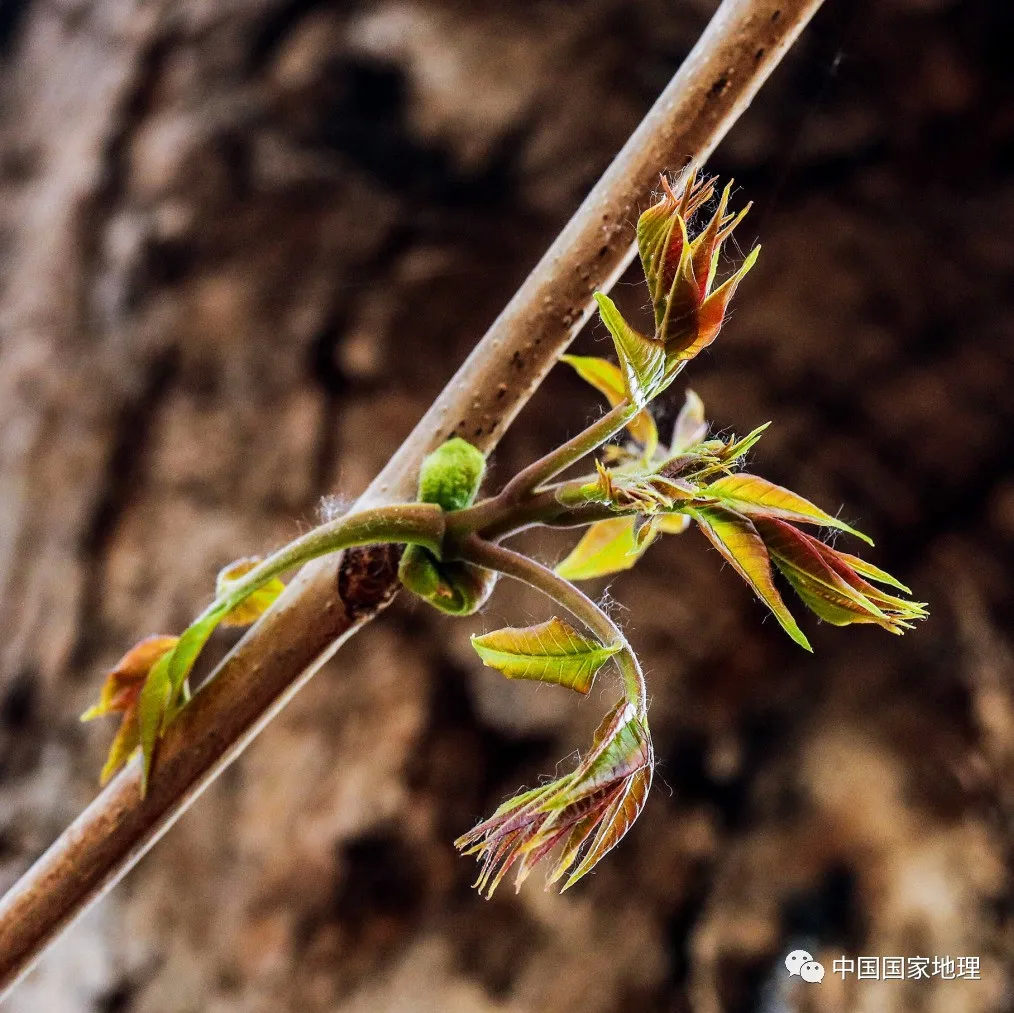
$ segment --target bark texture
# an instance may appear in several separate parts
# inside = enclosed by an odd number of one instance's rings
[[[1014,532],[1012,294],[1011,79],[1001,41],[1012,25],[1001,3],[833,3],[712,164],[743,183],[765,251],[718,346],[686,375],[722,428],[776,421],[755,454],[761,471],[864,523],[882,546],[874,556],[932,602],[934,619],[902,642],[868,630],[815,629],[815,659],[794,651],[692,533],[654,548],[641,568],[610,585],[651,679],[659,785],[635,831],[592,879],[562,899],[530,886],[484,904],[467,889],[473,870],[449,845],[472,821],[586,741],[611,691],[577,703],[562,693],[505,683],[471,656],[468,632],[546,613],[539,600],[505,585],[477,623],[450,622],[403,601],[357,637],[129,879],[62,942],[8,1002],[20,1011],[613,1010],[1003,1010],[1010,1003],[1010,825],[1014,812],[1014,674],[1009,637]],[[709,3],[321,3],[22,0],[0,9],[0,879],[8,884],[88,801],[110,729],[76,724],[110,662],[143,633],[178,630],[205,601],[218,566],[277,544],[314,519],[324,495],[355,496],[380,468],[660,90],[707,20]],[[829,961],[842,953],[981,956],[982,981],[789,983],[780,959],[798,945]],[[494,480],[574,430],[590,415],[589,394],[563,374],[550,380],[498,452]],[[551,559],[565,542],[547,538],[537,549]],[[619,290],[632,308],[644,293]]]

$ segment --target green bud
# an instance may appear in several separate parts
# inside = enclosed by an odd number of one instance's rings
[[[422,502],[439,504],[443,509],[449,511],[461,509],[471,505],[478,491],[485,469],[485,458],[479,450],[460,437],[454,437],[435,450],[424,459],[420,470],[418,499]]]
[[[465,616],[475,613],[488,599],[495,585],[497,576],[494,572],[460,561],[443,563],[436,560],[428,550],[419,546],[408,546],[403,553],[399,568],[399,579],[404,586],[439,610],[452,615]]]
[[[451,615],[464,616],[473,614],[486,602],[496,582],[495,573],[462,561],[444,562],[437,560],[431,552],[421,546],[408,546],[403,553],[399,567],[399,579],[404,586],[436,608]],[[471,505],[476,497],[485,469],[485,458],[478,449],[463,439],[455,436],[424,458],[420,471],[418,500],[437,504],[447,511],[463,509]]]

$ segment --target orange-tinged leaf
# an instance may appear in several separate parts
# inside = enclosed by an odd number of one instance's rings
[[[707,494],[716,496],[733,509],[747,515],[757,514],[776,517],[784,520],[835,528],[852,534],[871,544],[871,539],[842,521],[825,512],[809,501],[795,493],[758,476],[745,473],[738,473],[721,478],[707,486]]]
[[[111,713],[124,712],[135,703],[144,680],[150,670],[161,657],[175,647],[179,637],[166,635],[152,635],[141,640],[122,657],[108,674],[101,690],[99,702],[81,715],[80,721],[88,721]]]
[[[100,785],[105,786],[112,777],[125,763],[140,744],[137,708],[131,708],[125,715],[110,747],[107,758],[100,775]]]
[[[542,830],[517,850],[517,855],[520,859],[515,881],[515,892],[519,892],[521,887],[537,864],[551,852],[564,838],[569,836],[571,832],[571,827],[568,823],[561,826],[549,826],[547,821]]]
[[[725,188],[716,211],[706,227],[693,241],[692,248],[694,273],[700,288],[700,297],[704,300],[710,291],[715,278],[720,251],[725,241],[742,221],[753,205],[749,203],[737,213],[725,214],[734,182],[730,181]]]
[[[621,841],[636,820],[643,808],[652,782],[652,767],[650,763],[630,777],[621,794],[610,805],[602,817],[597,831],[580,863],[570,874],[560,892],[564,892],[586,875],[601,859]],[[554,882],[555,873],[550,879]]]
[[[485,665],[501,672],[508,678],[532,680],[557,684],[584,694],[590,690],[595,674],[611,657],[622,649],[622,643],[606,645],[579,633],[568,624],[555,617],[547,622],[522,629],[507,628],[471,638],[471,643]]]
[[[883,592],[869,582],[854,569],[848,557],[783,520],[757,517],[757,527],[768,548],[774,563],[789,581],[808,607],[827,621],[837,625],[853,623],[874,623],[897,635],[910,626],[910,620],[925,618],[926,614],[923,604],[908,601]]]
[[[818,539],[802,531],[790,523],[777,518],[758,517],[757,525],[771,554],[784,562],[789,566],[830,587],[840,589],[844,595],[858,601],[867,589],[877,594],[877,589],[854,573],[849,574],[835,552]]]
[[[738,270],[707,298],[700,306],[697,324],[697,331],[693,341],[677,351],[675,356],[678,360],[687,361],[695,357],[715,340],[722,326],[729,303],[743,278],[755,264],[760,251],[760,246],[756,246],[748,255]]]
[[[579,859],[580,852],[599,825],[603,812],[610,805],[610,797],[606,795],[600,805],[592,809],[588,815],[575,823],[572,827],[552,873],[547,877],[547,887],[557,882]]]
[[[678,203],[667,194],[639,216],[636,231],[638,248],[643,271],[653,303],[657,303],[668,287],[663,276],[665,264],[670,255]],[[681,250],[675,250],[675,257],[679,257]]]
[[[519,887],[535,865],[563,842],[563,853],[549,882],[558,880],[578,864],[581,876],[621,838],[641,810],[650,782],[654,755],[644,716],[634,704],[622,699],[605,716],[594,736],[592,747],[573,772],[534,790],[522,793],[454,843],[467,853],[477,853],[482,864],[476,887],[490,895],[510,867],[518,866],[516,882]]]
[[[636,231],[638,248],[642,266],[656,314],[656,327],[661,323],[666,304],[665,297],[684,261],[687,244],[686,223],[702,204],[711,198],[714,188],[714,178],[698,180],[694,170],[686,175],[682,194],[676,195],[666,178],[662,178],[663,196],[639,216]]]
[[[720,231],[725,217],[733,183],[731,179],[724,188],[717,208],[712,217],[702,231],[697,235],[692,244],[692,260],[694,276],[698,283],[701,300],[706,296],[714,279],[720,247]]]
[[[804,649],[812,651],[809,643],[786,606],[774,582],[769,555],[763,539],[750,519],[724,507],[701,507],[690,512],[702,532],[720,553],[734,568],[768,607],[788,635]]]
[[[618,405],[626,396],[623,374],[617,365],[601,357],[564,355],[560,359],[573,367],[579,376],[605,396],[611,407]],[[633,438],[644,447],[645,456],[649,458],[653,455],[658,443],[657,427],[651,414],[645,407],[628,423],[627,428]]]
[[[609,518],[591,525],[573,550],[556,568],[556,574],[569,580],[585,580],[632,568],[651,542],[650,538],[638,546],[635,533],[635,517]]]
[[[260,618],[285,590],[285,585],[277,576],[253,592],[221,619],[220,625],[229,627],[250,625]],[[249,557],[235,561],[220,571],[216,580],[216,598],[221,599],[227,597],[241,579],[253,570],[262,560],[258,557]]]
[[[660,303],[656,305],[656,336],[665,344],[670,354],[688,341],[688,336],[694,333],[700,300],[698,284],[694,276],[691,248],[687,235],[686,223],[678,218],[673,231],[673,241],[679,236],[679,257],[672,256],[666,266],[665,277],[667,289]]]
[[[781,571],[805,605],[820,618],[836,627],[857,624],[876,624],[892,632],[901,632],[878,610],[870,610],[859,607],[853,597],[844,593],[832,585],[786,565],[782,560],[776,558],[775,564]]]

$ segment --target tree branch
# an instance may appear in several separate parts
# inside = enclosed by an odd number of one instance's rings
[[[489,451],[593,310],[592,291],[610,288],[631,259],[635,216],[664,170],[704,161],[745,108],[818,7],[822,0],[725,0],[693,51],[585,201],[478,345],[360,501],[360,507],[414,499],[417,471],[424,455],[454,433]],[[0,984],[6,993],[50,941],[88,906],[114,886],[349,636],[387,604],[397,587],[397,549],[383,546],[326,557],[304,567],[275,605],[239,643],[169,729],[161,743],[146,798],[140,799],[140,764],[135,757],[0,902]]]

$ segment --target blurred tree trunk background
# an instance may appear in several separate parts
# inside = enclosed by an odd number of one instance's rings
[[[505,586],[477,622],[450,622],[405,599],[354,640],[121,886],[76,926],[9,1000],[11,1013],[238,1013],[242,1011],[638,1011],[916,1010],[983,1013],[1011,1006],[1011,823],[1014,818],[1014,669],[1010,565],[1014,556],[1014,132],[1010,5],[982,0],[831,0],[709,167],[734,176],[756,206],[739,240],[766,246],[720,342],[685,374],[721,429],[776,422],[754,453],[765,473],[857,521],[879,541],[873,556],[932,603],[932,621],[899,642],[876,630],[816,628],[813,659],[793,648],[695,534],[668,540],[608,589],[648,672],[660,776],[639,826],[589,880],[561,899],[530,884],[486,903],[468,889],[475,868],[452,851],[451,839],[588,738],[610,688],[581,703],[552,688],[508,685],[471,655],[468,632],[547,614],[538,598]],[[0,883],[5,889],[90,798],[111,729],[77,724],[108,666],[142,634],[180,629],[207,599],[217,569],[235,557],[274,547],[314,522],[323,497],[361,492],[483,331],[691,48],[715,6],[706,0],[477,0],[5,0],[0,16]],[[563,372],[550,378],[495,457],[494,480],[576,430],[594,411],[585,388]],[[903,983],[832,978],[829,960],[842,954],[979,955],[982,980]],[[787,979],[781,957],[801,946],[829,964],[821,987]],[[637,307],[644,292],[621,285],[620,300]],[[547,539],[540,551],[552,559],[567,543]]]

